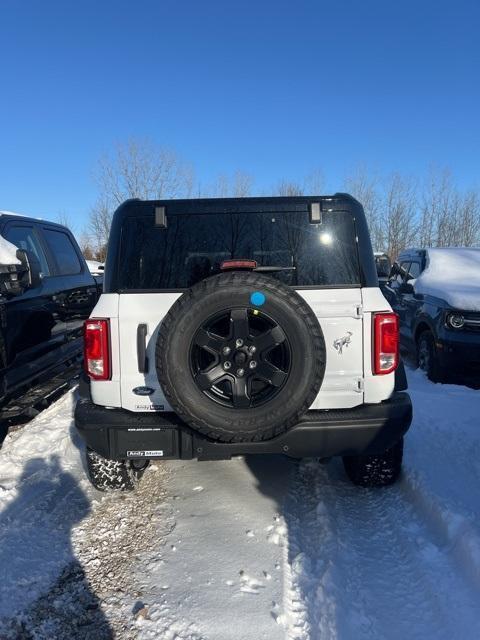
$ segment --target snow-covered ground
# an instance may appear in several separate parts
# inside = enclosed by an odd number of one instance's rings
[[[0,454],[0,638],[93,638],[182,640],[269,639],[478,639],[480,633],[480,392],[458,386],[433,385],[418,371],[407,372],[416,416],[406,441],[405,473],[397,486],[381,490],[358,489],[347,483],[339,460],[326,465],[306,461],[299,463],[280,457],[260,457],[217,462],[175,462],[152,465],[136,494],[100,495],[89,486],[82,467],[81,445],[72,428],[73,391],[22,429],[8,435]]]

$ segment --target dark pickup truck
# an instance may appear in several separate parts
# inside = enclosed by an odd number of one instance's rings
[[[90,314],[101,292],[103,276],[95,277],[91,275],[84,258],[71,232],[63,225],[0,211],[0,234],[3,244],[13,250],[11,263],[3,254],[0,269],[0,414],[11,399],[23,396],[29,388],[55,376],[62,368],[70,367],[81,360],[83,345],[83,322]]]

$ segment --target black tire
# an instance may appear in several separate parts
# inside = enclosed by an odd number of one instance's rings
[[[93,486],[98,490],[103,492],[112,491],[132,491],[136,489],[145,470],[148,465],[148,460],[140,466],[131,460],[118,461],[106,459],[87,447],[86,454],[86,460],[88,477]]]
[[[403,437],[392,447],[382,454],[360,456],[347,456],[343,457],[343,463],[347,475],[353,484],[364,487],[380,487],[394,484],[399,477],[401,472],[403,455]]]
[[[215,440],[226,442],[241,442],[267,440],[289,429],[312,404],[322,384],[325,368],[325,343],[318,321],[312,310],[296,292],[273,278],[256,273],[236,271],[213,276],[196,284],[177,300],[161,324],[156,347],[156,364],[158,377],[166,397],[174,411],[192,428]],[[206,349],[213,363],[203,371],[194,370],[192,353],[198,348],[199,336],[209,341],[208,347],[202,343],[199,349]],[[228,335],[220,338],[215,334],[215,348],[210,351],[212,334],[205,329],[213,319],[223,315],[228,319],[225,325]],[[288,371],[273,367],[268,359],[276,348],[288,353]],[[275,329],[255,335],[255,323],[271,322]],[[234,341],[240,325],[247,337],[238,351]],[[237,363],[242,349],[246,354],[245,370]],[[259,305],[252,302],[251,297],[256,292],[265,298]],[[227,340],[232,347],[232,354],[227,356],[222,353]],[[230,359],[233,371],[224,372],[225,359]],[[257,340],[259,354],[251,356],[249,352]],[[250,370],[250,361],[255,358],[259,369],[254,372]],[[257,380],[267,366],[270,372],[263,381]],[[274,334],[279,337],[265,348],[265,335],[271,341]],[[265,385],[265,390],[257,395],[252,391],[259,386]],[[245,378],[243,382],[236,376],[240,370],[245,371]],[[218,384],[225,385],[224,397],[218,391]],[[207,389],[203,389],[200,379],[204,385],[208,376]],[[262,392],[266,399],[258,402]],[[218,376],[211,382],[214,373]]]
[[[419,368],[424,371],[429,379],[434,382],[440,382],[444,380],[445,376],[444,372],[438,361],[438,357],[433,333],[427,329],[421,333],[417,340],[417,363]]]

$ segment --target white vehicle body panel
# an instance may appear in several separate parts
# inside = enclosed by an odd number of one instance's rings
[[[322,387],[310,409],[320,409],[350,408],[363,403],[363,339],[362,316],[358,313],[361,306],[361,290],[357,288],[345,289],[316,289],[302,290],[298,292],[311,307],[318,319],[324,335],[326,351],[326,368]]]
[[[162,293],[160,294],[121,294],[120,299],[120,312],[121,320],[120,336],[122,347],[121,363],[122,367],[121,392],[123,408],[133,411],[146,411],[150,410],[171,411],[158,381],[155,364],[155,353],[157,337],[161,321],[181,293]],[[136,329],[141,322],[147,325],[147,332],[146,341],[147,349],[146,353],[149,365],[147,374],[138,372]],[[155,390],[151,396],[139,396],[133,393],[133,389],[140,386],[148,386]]]
[[[372,375],[371,314],[376,311],[391,311],[379,288],[343,288],[339,289],[306,289],[297,291],[312,308],[319,321],[325,338],[326,354],[326,369],[323,384],[310,409],[352,408],[364,403],[377,403],[388,398],[394,390],[394,374],[376,376]],[[155,351],[158,332],[161,321],[181,293],[134,293],[130,294],[103,294],[92,313],[92,317],[110,318],[112,377],[110,381],[91,381],[92,402],[105,406],[120,407],[132,411],[171,411],[158,381],[155,366]],[[146,374],[138,372],[137,346],[137,328],[139,324],[147,324],[146,344],[149,367]],[[133,390],[138,387],[149,387],[155,391],[149,396],[136,395]]]

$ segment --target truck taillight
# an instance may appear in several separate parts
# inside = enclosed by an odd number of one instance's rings
[[[394,313],[376,313],[373,317],[373,361],[372,365],[374,375],[384,375],[392,372],[397,368],[399,360],[399,327],[398,316]]]
[[[86,372],[93,380],[106,380],[110,379],[110,354],[109,323],[107,319],[90,319],[85,322],[84,329],[84,359]]]

